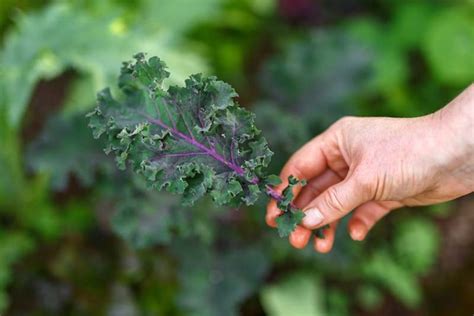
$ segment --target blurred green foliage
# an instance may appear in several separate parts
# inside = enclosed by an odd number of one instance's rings
[[[323,315],[327,313],[324,309],[324,298],[325,294],[320,281],[316,279],[312,273],[299,273],[301,274],[290,275],[285,279],[280,281],[276,284],[263,288],[261,292],[262,302],[265,310],[269,316],[300,315],[314,316]]]
[[[363,243],[353,243],[342,228],[337,232],[335,248],[329,255],[316,254],[309,248],[298,252],[264,225],[264,201],[247,210],[219,209],[207,200],[192,208],[182,208],[174,196],[148,190],[140,180],[127,172],[119,172],[90,135],[84,113],[94,106],[95,92],[108,85],[113,87],[120,63],[141,50],[162,57],[174,72],[168,84],[179,83],[192,72],[212,73],[233,84],[240,93],[240,102],[257,113],[257,121],[276,154],[271,166],[275,173],[299,146],[343,115],[378,115],[409,116],[422,115],[440,108],[474,79],[474,11],[471,1],[361,1],[351,6],[340,2],[330,5],[308,0],[313,9],[298,10],[298,0],[289,8],[285,1],[217,0],[141,1],[3,1],[0,5],[1,45],[0,64],[0,311],[10,315],[292,315],[352,315],[357,311],[377,311],[391,296],[407,310],[422,308],[424,290],[419,278],[427,276],[438,257],[441,237],[432,215],[448,214],[453,204],[436,207],[427,212],[393,214]]]
[[[50,5],[39,12],[17,17],[17,28],[6,35],[5,44],[0,57],[1,72],[4,79],[1,87],[8,118],[13,126],[18,126],[35,86],[39,80],[54,78],[67,69],[72,69],[82,75],[81,80],[72,88],[79,89],[75,94],[81,96],[68,103],[77,108],[88,108],[94,101],[94,92],[111,83],[116,78],[117,64],[126,59],[137,51],[146,51],[167,59],[170,66],[177,69],[173,79],[179,81],[190,73],[206,70],[201,58],[195,54],[183,51],[184,47],[179,45],[179,38],[169,36],[167,29],[172,29],[174,24],[163,26],[152,31],[158,24],[151,21],[142,25],[138,14],[135,20],[128,21],[119,14],[125,10],[112,6],[101,8],[98,13],[87,11],[78,6],[63,4]],[[174,17],[179,20],[187,17],[178,17]]]

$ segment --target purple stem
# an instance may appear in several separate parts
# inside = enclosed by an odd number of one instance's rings
[[[213,149],[211,149],[199,142],[185,134],[179,131],[175,127],[170,127],[165,124],[160,120],[147,117],[148,121],[170,131],[171,133],[192,145],[200,149],[205,153],[217,160],[236,172],[238,175],[242,176],[246,173],[241,167],[234,163],[228,161]]]
[[[217,153],[215,149],[211,149],[207,147],[201,143],[177,130],[175,127],[170,127],[163,123],[161,120],[152,118],[147,116],[148,121],[170,131],[171,133],[203,151],[202,153],[208,154],[215,159],[219,161],[228,167],[236,172],[239,176],[244,176],[245,172],[240,166],[232,162],[230,162],[223,157]],[[282,201],[283,197],[273,188],[267,184],[266,189],[266,194],[272,198],[278,201]],[[251,184],[257,184],[261,181],[257,176],[250,181]],[[181,155],[190,155],[194,153],[184,153]],[[293,204],[290,205],[294,206]]]
[[[266,187],[267,190],[266,191],[267,195],[279,202],[283,200],[283,196],[279,193],[272,187],[268,185]],[[298,208],[291,202],[290,205],[294,208]]]

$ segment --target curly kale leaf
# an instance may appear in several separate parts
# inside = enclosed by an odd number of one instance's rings
[[[133,63],[128,62],[123,65],[119,79],[119,85],[122,95],[115,99],[108,88],[98,93],[98,106],[90,115],[90,125],[96,138],[106,134],[108,145],[105,152],[115,154],[118,166],[123,170],[128,163],[136,172],[145,176],[149,185],[160,190],[165,188],[171,192],[183,194],[183,204],[190,205],[209,192],[218,204],[238,205],[242,203],[253,204],[265,187],[261,179],[265,177],[264,169],[269,164],[272,153],[269,149],[266,141],[254,124],[254,115],[236,104],[233,99],[238,95],[231,86],[213,77],[206,77],[199,74],[193,75],[185,81],[185,87],[172,86],[167,89],[163,89],[163,82],[169,75],[165,65],[159,58],[155,57],[146,60],[143,54],[137,54]]]
[[[149,185],[160,190],[164,189],[183,195],[183,205],[190,205],[208,193],[218,205],[250,205],[256,202],[259,196],[263,192],[277,201],[277,205],[283,212],[277,221],[280,236],[288,236],[300,222],[305,214],[291,203],[293,186],[304,183],[290,176],[288,186],[281,195],[272,188],[280,181],[278,177],[266,174],[265,170],[270,162],[272,154],[265,139],[255,125],[254,114],[237,105],[234,99],[238,95],[231,86],[213,77],[206,77],[199,74],[190,76],[185,82],[185,87],[172,86],[165,90],[163,82],[170,76],[164,63],[156,56],[146,60],[144,54],[136,54],[134,62],[124,62],[118,82],[121,95],[115,99],[109,88],[98,93],[98,107],[88,115],[95,139],[105,134],[107,146],[105,152],[114,154],[119,168],[124,170],[128,164],[137,174],[143,175]]]

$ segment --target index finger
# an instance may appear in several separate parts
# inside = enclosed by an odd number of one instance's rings
[[[291,156],[281,171],[280,176],[282,183],[275,187],[275,189],[280,195],[288,183],[288,177],[291,175],[301,180],[304,179],[309,180],[317,176],[327,169],[327,162],[324,154],[322,150],[324,142],[321,134],[307,143]],[[282,213],[278,208],[275,200],[271,199],[267,207],[266,220],[267,224],[272,227],[276,227],[276,218]],[[294,199],[296,199],[300,192],[302,187],[298,185],[293,188]]]

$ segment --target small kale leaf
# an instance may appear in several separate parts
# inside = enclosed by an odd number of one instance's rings
[[[300,223],[304,216],[304,212],[293,204],[292,201],[294,197],[293,192],[293,187],[299,184],[303,186],[307,184],[305,180],[299,180],[293,176],[290,175],[288,178],[288,185],[279,196],[273,192],[272,193],[277,202],[278,208],[283,211],[281,215],[276,219],[279,235],[282,237],[288,236],[296,227]]]

